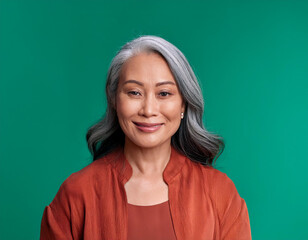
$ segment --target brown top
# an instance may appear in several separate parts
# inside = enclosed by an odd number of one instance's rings
[[[154,205],[146,206],[140,206],[136,205],[128,204],[128,240],[145,240],[143,239],[152,240],[176,240],[169,208],[169,201],[167,201],[162,203]]]
[[[111,153],[95,161],[80,171],[71,175],[61,186],[52,203],[46,207],[42,218],[40,240],[127,240],[128,224],[127,198],[125,192],[125,183],[131,178],[133,171],[122,149],[116,149]],[[171,217],[177,240],[251,240],[251,235],[249,219],[246,203],[239,195],[233,182],[227,175],[211,167],[202,165],[192,161],[172,148],[170,159],[163,173],[164,180],[168,186],[168,197]]]

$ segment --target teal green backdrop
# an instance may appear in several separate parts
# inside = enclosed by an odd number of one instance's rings
[[[104,88],[106,75],[111,59],[124,43],[140,35],[149,34],[161,36],[176,45],[187,57],[201,83],[205,99],[205,124],[209,130],[225,137],[226,149],[215,165],[218,169],[228,174],[247,203],[254,240],[281,240],[308,239],[308,47],[308,1],[285,0],[251,1],[141,1],[21,0],[0,0],[0,213],[0,239],[38,239],[42,214],[45,206],[51,202],[62,182],[72,173],[82,168],[91,162],[85,139],[86,130],[103,115],[106,107]]]

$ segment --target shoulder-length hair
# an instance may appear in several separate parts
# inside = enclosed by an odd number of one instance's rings
[[[185,114],[177,131],[172,137],[171,143],[174,148],[181,153],[187,156],[190,160],[198,162],[204,165],[212,165],[213,161],[217,159],[224,149],[224,142],[219,136],[209,133],[205,128],[203,124],[202,117],[204,109],[204,103],[201,89],[192,68],[183,54],[179,49],[169,42],[157,36],[142,36],[125,44],[112,60],[107,76],[106,91],[108,106],[104,117],[96,124],[89,129],[86,136],[88,147],[93,156],[93,161],[107,154],[116,148],[124,145],[124,134],[119,125],[115,108],[115,102],[121,67],[127,60],[136,55],[143,52],[154,52],[160,54],[166,61],[177,83],[185,104]]]

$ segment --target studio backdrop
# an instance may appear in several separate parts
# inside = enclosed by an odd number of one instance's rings
[[[226,145],[225,150],[214,166],[229,176],[235,184],[241,197],[245,199],[249,213],[253,240],[308,240],[308,37],[308,2],[288,0],[248,1],[143,1],[27,0],[0,0],[0,197],[0,238],[5,240],[18,239],[39,239],[40,223],[44,207],[50,203],[64,180],[71,174],[92,162],[85,139],[86,130],[102,117],[106,108],[104,87],[107,71],[112,58],[124,43],[141,35],[154,35],[161,36],[175,45],[185,54],[200,81],[205,99],[204,123],[207,129],[222,136]]]

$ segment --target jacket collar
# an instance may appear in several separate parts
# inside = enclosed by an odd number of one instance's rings
[[[123,184],[123,185],[131,178],[133,171],[132,173],[132,168],[125,156],[123,148],[118,148],[106,156],[107,161],[112,164],[112,165],[116,170],[119,174],[120,180]],[[164,181],[168,184],[172,182],[173,178],[180,172],[186,160],[186,157],[178,152],[175,148],[171,147],[171,152],[170,159],[163,173],[163,177]]]

